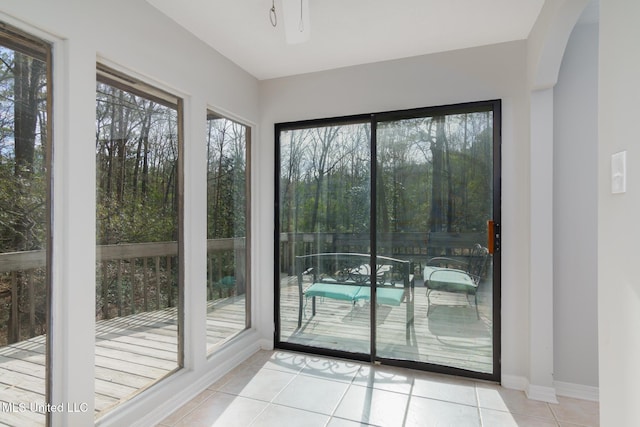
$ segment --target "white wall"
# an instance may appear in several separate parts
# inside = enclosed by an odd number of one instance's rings
[[[554,308],[554,378],[560,393],[563,385],[578,384],[595,388],[598,384],[597,283],[597,149],[598,24],[577,25],[569,40],[563,59],[554,93],[554,162],[553,166],[554,184],[553,204],[554,208]]]
[[[257,332],[250,332],[221,354],[206,360],[206,298],[203,285],[206,275],[206,176],[205,121],[207,105],[253,126],[258,122],[258,85],[255,79],[201,42],[143,0],[88,1],[84,0],[22,0],[0,2],[0,20],[54,42],[54,247],[52,317],[51,333],[53,350],[52,366],[53,402],[87,402],[93,410],[94,388],[95,242],[95,114],[95,66],[97,57],[108,64],[183,97],[185,109],[185,231],[186,287],[185,291],[186,331],[186,367],[103,418],[100,425],[132,425],[141,419],[150,424],[158,420],[240,359],[259,348]],[[53,425],[84,426],[94,424],[94,414],[53,414]],[[260,306],[254,304],[256,314]]]
[[[600,3],[599,90],[598,212],[598,288],[599,370],[601,426],[640,426],[640,413],[638,406],[640,399],[640,286],[638,244],[640,237],[640,136],[638,130],[638,120],[640,116],[640,52],[637,47],[640,36],[640,2],[624,0],[607,0]],[[627,192],[623,194],[611,194],[611,155],[622,150],[627,150]]]
[[[185,98],[185,204],[189,207],[185,221],[187,272],[187,368],[144,393],[101,421],[102,425],[132,425],[136,420],[155,421],[214,376],[221,373],[242,356],[273,340],[273,230],[274,122],[287,121],[502,98],[503,102],[502,184],[503,188],[502,355],[503,377],[527,378],[530,359],[537,351],[529,346],[530,232],[530,121],[526,42],[516,42],[259,82],[183,30],[142,0],[87,1],[83,0],[0,0],[0,19],[54,41],[55,156],[54,296],[52,333],[55,356],[53,361],[54,401],[93,401],[93,387],[95,184],[89,177],[95,176],[95,57]],[[246,334],[246,338],[211,360],[204,358],[204,290],[190,284],[205,281],[205,208],[204,116],[207,105],[254,126],[253,179],[253,312],[257,333]],[[640,401],[638,394],[625,379],[624,371],[640,377],[636,361],[640,359],[640,344],[633,330],[618,325],[639,325],[638,281],[633,268],[634,245],[639,233],[636,224],[640,197],[632,189],[624,196],[611,197],[601,176],[599,235],[600,351],[606,354],[600,361],[600,385],[607,402]],[[624,77],[633,83],[640,73],[639,62],[623,52],[635,52],[632,40],[640,37],[634,25],[640,17],[637,5],[631,19],[614,5],[607,9],[607,58],[604,83],[606,115],[601,108],[601,139],[600,168],[607,176],[608,154],[624,147],[633,155],[633,130],[618,123],[633,123],[633,116],[619,122],[614,115],[637,114],[638,84],[618,88],[619,73],[635,72]],[[56,425],[90,425],[92,414],[56,415]],[[590,378],[575,379],[577,374],[561,368],[564,380],[590,384]],[[563,320],[557,333],[574,333],[577,323]],[[617,32],[617,19],[628,24],[629,39]],[[628,395],[614,392],[614,384],[628,385]],[[562,363],[572,358],[559,349],[555,358]],[[636,237],[619,249],[616,245],[624,236]],[[627,51],[613,49],[617,44],[629,43]],[[632,184],[640,185],[640,177],[632,172]],[[602,413],[613,420],[614,414],[607,409]]]
[[[527,377],[529,354],[528,343],[529,229],[529,196],[528,173],[529,167],[527,75],[526,66],[526,42],[510,43],[353,67],[260,82],[261,120],[260,175],[273,177],[274,146],[273,124],[277,122],[375,112],[501,98],[503,102],[502,163],[503,270],[502,275],[502,362],[503,376]],[[266,210],[260,219],[261,227],[271,233],[258,250],[262,255],[260,269],[273,278],[272,210]],[[265,206],[274,199],[273,179],[258,183],[257,192]],[[264,322],[271,327],[265,331],[272,334],[273,314],[265,312]]]

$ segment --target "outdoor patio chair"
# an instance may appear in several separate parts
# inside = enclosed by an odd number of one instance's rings
[[[298,327],[302,327],[302,318],[306,316],[306,307],[308,299],[312,299],[312,316],[316,316],[316,299],[330,299],[348,302],[353,309],[359,301],[367,302],[371,300],[371,268],[369,264],[371,258],[371,254],[345,253],[318,253],[308,255],[296,256],[296,268],[298,281],[299,301]],[[376,266],[376,303],[398,307],[404,302],[408,303],[406,318],[408,336],[413,314],[413,276],[410,272],[410,261],[402,260],[378,255]]]
[[[236,280],[234,276],[224,276],[220,281],[215,284],[215,287],[219,289],[220,297],[222,298],[223,289],[227,291],[227,296],[230,297],[236,284]]]
[[[430,296],[431,292],[435,291],[457,293],[465,293],[468,301],[469,294],[473,296],[476,310],[477,318],[480,319],[477,298],[477,288],[484,275],[488,257],[488,250],[477,243],[471,250],[470,254],[467,260],[463,260],[444,257],[435,257],[430,259],[424,269],[424,279],[427,290],[426,294],[428,302],[427,317],[429,316],[431,305],[431,300]]]

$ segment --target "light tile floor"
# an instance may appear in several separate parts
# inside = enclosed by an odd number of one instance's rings
[[[260,351],[161,422],[159,426],[221,427],[274,426],[310,427],[397,426],[462,426],[516,427],[533,426],[539,427],[599,426],[599,405],[595,402],[559,397],[559,404],[550,404],[527,399],[523,392],[506,389],[494,384],[427,373],[419,371],[379,366],[283,351]]]

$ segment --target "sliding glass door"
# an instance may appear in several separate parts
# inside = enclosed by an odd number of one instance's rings
[[[499,173],[500,101],[494,101],[384,113],[340,119],[320,120],[276,125],[277,168],[276,315],[276,346],[491,379],[499,378]]]
[[[353,353],[368,354],[370,350],[370,321],[369,306],[356,300],[348,294],[357,287],[345,288],[343,293],[330,282],[331,278],[318,277],[318,269],[332,265],[338,268],[345,260],[345,256],[337,255],[327,258],[315,257],[316,254],[363,254],[355,257],[359,265],[368,263],[368,254],[370,250],[370,180],[371,174],[370,123],[356,121],[323,125],[284,127],[279,132],[279,157],[280,163],[278,180],[279,196],[278,287],[280,340],[294,344]],[[304,291],[315,282],[326,281],[325,292],[334,291],[333,298],[307,295]]]
[[[413,261],[414,286],[405,310],[413,309],[412,324],[408,325],[402,311],[389,305],[378,304],[376,314],[376,354],[379,358],[417,362],[485,374],[494,374],[494,336],[492,259],[488,247],[488,226],[497,216],[494,210],[494,103],[448,109],[380,115],[377,125],[376,152],[376,254],[406,258]]]

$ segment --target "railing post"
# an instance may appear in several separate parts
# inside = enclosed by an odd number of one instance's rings
[[[241,295],[245,293],[245,286],[246,282],[245,277],[245,273],[246,269],[245,264],[245,252],[244,248],[240,247],[241,248],[235,248],[234,253],[235,262],[236,284],[236,296]]]
[[[155,279],[156,309],[159,310],[161,306],[161,289],[160,282],[161,284],[160,277],[160,257],[156,255],[155,260]]]
[[[167,256],[166,260],[167,262],[166,266],[167,272],[167,281],[168,293],[167,291],[168,299],[168,307],[172,307],[173,305],[172,284],[172,275],[171,260],[171,256]]]
[[[16,271],[12,271],[11,274],[11,325],[8,329],[8,343],[14,343],[20,341],[20,325],[18,289],[18,280]]]
[[[33,274],[30,272],[25,272],[27,280],[27,290],[29,305],[29,337],[35,336],[35,293],[33,279]]]
[[[123,313],[122,308],[122,301],[123,297],[122,292],[122,261],[120,258],[118,261],[117,276],[116,287],[117,285],[117,290],[116,294],[117,296],[118,316],[121,317]]]
[[[135,314],[137,312],[136,301],[136,291],[135,268],[135,262],[136,258],[129,259],[130,271],[130,296],[131,314]]]
[[[110,317],[109,311],[108,290],[109,283],[108,272],[108,261],[102,261],[102,281],[101,285],[102,297],[102,307],[103,319],[109,319]]]
[[[223,253],[216,257],[218,261],[217,264],[218,278],[222,280],[223,275],[222,266],[224,263],[224,253]],[[222,286],[220,286],[219,289],[219,295],[221,299],[222,297]]]
[[[215,299],[214,296],[214,290],[213,267],[213,262],[211,254],[207,251],[207,261],[208,269],[207,267],[208,285],[207,287],[208,291],[208,299],[212,299],[211,300]]]
[[[148,279],[148,258],[144,256],[143,261],[143,298],[144,310],[145,312],[149,311],[148,300],[148,288],[149,284]]]

